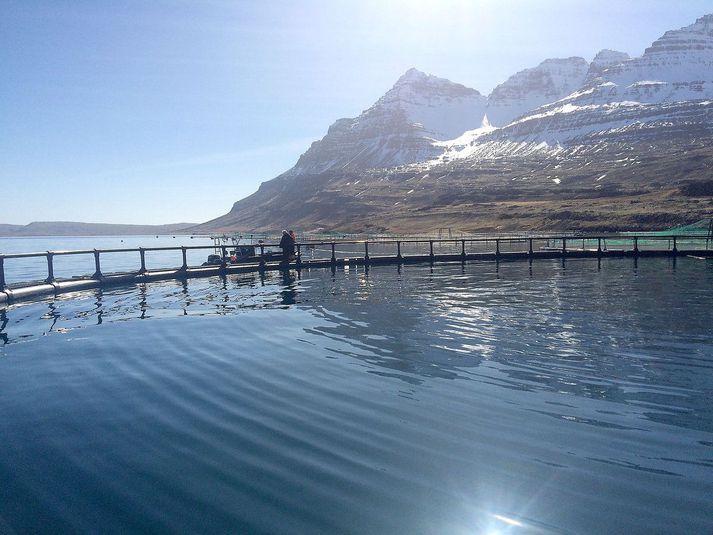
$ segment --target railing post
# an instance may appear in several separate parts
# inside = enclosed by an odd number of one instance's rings
[[[465,239],[461,240],[461,256],[464,261],[466,257],[465,245]]]
[[[141,264],[139,274],[145,274],[147,271],[146,267],[145,254],[145,249],[142,247],[139,248],[140,258],[140,262]]]
[[[331,244],[331,262],[333,265],[336,264],[335,248],[335,244],[333,241]]]
[[[297,251],[296,264],[297,268],[300,268],[302,263],[301,258],[301,248],[300,244],[296,244]]]
[[[566,248],[566,238],[563,237],[562,240],[562,255],[565,256],[567,251]]]
[[[673,247],[672,251],[674,255],[677,255],[678,251],[677,246],[677,237],[675,236],[673,236]]]
[[[634,246],[633,251],[635,255],[638,255],[639,251],[638,244],[638,237],[635,236],[633,239],[634,243]]]
[[[497,259],[500,255],[500,240],[498,239],[496,239],[496,248],[495,255]]]
[[[104,276],[103,275],[101,271],[100,258],[100,251],[96,249],[94,249],[93,254],[94,254],[95,266],[95,272],[92,278],[96,279],[100,279]]]
[[[227,252],[226,245],[225,247],[224,245],[220,247],[221,251],[221,256],[220,273],[223,274],[227,271],[227,263],[226,265]]]
[[[369,254],[369,247],[368,249],[369,244],[368,241],[366,241],[364,242],[365,248],[365,255],[364,259],[366,263],[368,263],[370,259]]]
[[[187,271],[188,267],[187,262],[187,251],[185,246],[181,246],[182,256],[182,265],[180,269],[180,270],[184,272]]]
[[[1,291],[5,290],[7,286],[6,283],[4,267],[4,256],[0,254],[0,291]]]
[[[401,250],[401,242],[399,241],[397,241],[397,259],[400,260],[402,259]]]
[[[531,238],[529,238],[528,253],[529,256],[533,256],[534,252],[533,251],[533,239]]]
[[[434,258],[433,240],[430,240],[429,243],[429,255],[431,260],[435,259]]]
[[[258,268],[261,273],[261,275],[265,268],[264,248],[264,244],[260,243],[259,245],[260,253],[259,252]]]
[[[602,253],[602,240],[600,236],[598,239],[598,246],[597,251],[598,255],[601,255]]]
[[[48,251],[47,254],[47,269],[48,275],[46,281],[47,283],[51,283],[55,281],[53,266],[53,258],[54,254],[50,251]]]

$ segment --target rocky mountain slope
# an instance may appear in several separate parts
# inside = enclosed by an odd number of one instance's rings
[[[603,50],[589,63],[581,58],[551,59],[512,76],[486,97],[472,89],[410,69],[389,92],[356,119],[339,119],[321,141],[315,142],[290,171],[261,185],[257,193],[236,203],[229,214],[200,226],[204,229],[273,229],[285,227],[379,231],[421,231],[450,225],[465,230],[519,229],[628,228],[662,227],[713,215],[713,15],[706,15],[687,27],[667,32],[636,59],[617,51]]]

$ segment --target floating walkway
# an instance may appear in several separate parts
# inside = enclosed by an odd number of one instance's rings
[[[279,245],[263,243],[253,244],[255,254],[237,263],[230,263],[230,245],[78,250],[25,253],[0,254],[0,305],[37,297],[117,285],[144,283],[159,280],[219,276],[237,273],[292,269],[333,268],[354,265],[370,265],[453,262],[551,259],[556,258],[661,257],[692,256],[699,258],[713,257],[713,238],[703,235],[677,236],[645,235],[560,236],[534,235],[511,237],[480,237],[452,239],[391,239],[303,242],[296,245],[297,255],[293,262],[287,263],[278,261],[275,256]],[[6,283],[5,265],[22,258],[45,258],[47,278],[43,280]],[[78,274],[68,278],[54,277],[54,258],[71,255],[93,255],[95,271],[91,274]],[[109,273],[102,272],[102,255],[109,254],[137,255],[137,271]],[[181,267],[147,269],[146,252],[173,251],[182,255]],[[188,251],[212,250],[219,255],[218,264],[205,266],[189,266]]]

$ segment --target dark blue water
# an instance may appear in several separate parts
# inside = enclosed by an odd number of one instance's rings
[[[84,293],[8,308],[0,317],[0,532],[363,533],[711,533],[713,522],[713,261],[682,258],[674,265],[670,259],[572,260],[455,265],[390,267],[342,271],[314,270],[300,274],[200,279]]]

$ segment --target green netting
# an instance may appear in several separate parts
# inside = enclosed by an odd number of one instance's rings
[[[641,235],[658,236],[692,235],[710,236],[713,232],[713,218],[706,218],[691,224],[675,227],[667,230],[641,233]]]

